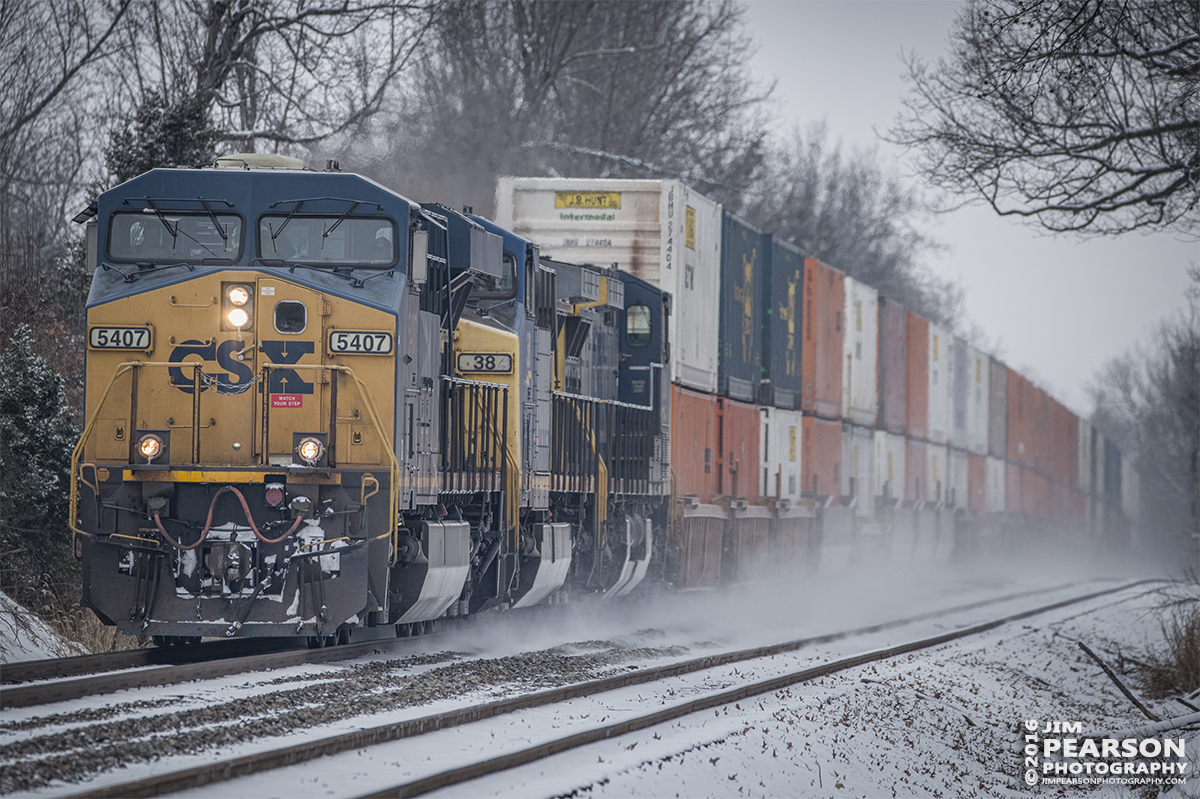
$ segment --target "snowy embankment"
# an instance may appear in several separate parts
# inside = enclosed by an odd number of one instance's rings
[[[4,593],[0,591],[0,663],[34,660],[88,654],[79,645],[66,641],[43,622]]]

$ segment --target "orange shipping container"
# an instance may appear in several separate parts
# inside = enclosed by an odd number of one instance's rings
[[[1008,379],[1007,394],[1008,418],[1008,460],[1027,466],[1027,453],[1031,455],[1031,444],[1029,438],[1029,430],[1027,426],[1029,394],[1027,390],[1028,383],[1023,376],[1011,368],[1007,372]]]
[[[723,398],[717,401],[720,410],[718,432],[720,443],[716,492],[755,502],[759,498],[760,438],[760,413],[759,406]]]
[[[840,419],[842,404],[843,335],[844,273],[826,265],[817,259],[808,257],[805,262],[803,297],[803,308],[801,318],[803,330],[801,361],[802,383],[802,410],[827,419]]]
[[[1030,436],[1027,440],[1032,442],[1032,458],[1031,463],[1036,473],[1044,476],[1050,473],[1050,455],[1051,447],[1049,439],[1048,397],[1042,389],[1032,382],[1028,382],[1031,403],[1028,407],[1032,408]]]
[[[838,496],[841,484],[842,426],[840,422],[821,419],[813,416],[804,416],[802,424],[802,454],[801,463],[803,491],[810,494]]]
[[[910,310],[907,314],[907,345],[906,352],[907,374],[907,387],[906,408],[908,437],[924,440],[928,435],[929,393],[929,322]],[[924,473],[924,466],[918,473]]]
[[[676,384],[672,386],[671,425],[671,465],[675,480],[675,491],[677,496],[695,495],[701,503],[709,503],[717,492],[718,473],[716,460],[719,448],[717,434],[718,407],[717,398],[685,389]]]
[[[975,514],[982,516],[987,513],[987,465],[985,456],[968,454],[968,507]]]

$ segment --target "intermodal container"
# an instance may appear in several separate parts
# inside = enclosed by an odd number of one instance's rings
[[[1006,491],[1007,463],[1001,458],[989,456],[987,460],[987,513],[992,514],[1002,514],[1006,512]]]
[[[1003,459],[1008,458],[1008,412],[1007,401],[1008,369],[1003,363],[990,356],[988,360],[989,380],[988,429],[988,452],[993,457]]]
[[[1114,442],[1106,438],[1104,449],[1104,500],[1112,508],[1120,510],[1122,493],[1121,489],[1122,463],[1120,450]]]
[[[872,485],[874,474],[874,437],[872,428],[843,423],[843,438],[841,495],[855,499],[856,514],[860,516],[872,516],[874,512],[874,499],[875,493]]]
[[[672,294],[672,312],[668,318],[672,382],[705,392],[716,392],[717,381],[720,299],[721,206],[677,180],[643,180],[501,177],[497,183],[496,223],[542,244],[542,253],[567,262],[619,266]]]
[[[1005,467],[1005,512],[1015,516],[1021,516],[1023,511],[1022,505],[1023,469],[1018,463],[1008,462]]]
[[[1026,468],[1023,472],[1022,501],[1022,510],[1024,515],[1032,519],[1041,520],[1047,520],[1049,516],[1049,482],[1044,476],[1037,473],[1032,469]]]
[[[953,448],[965,451],[968,447],[968,434],[970,410],[970,388],[973,386],[971,368],[972,363],[971,352],[965,340],[959,337],[954,337],[953,342],[951,381],[951,406],[950,443]]]
[[[987,455],[989,450],[990,400],[990,369],[988,356],[972,346],[966,345],[967,357],[967,450],[973,454],[981,456]]]
[[[758,498],[761,462],[759,449],[760,431],[761,424],[759,406],[724,398],[718,398],[719,416],[718,433],[720,442],[717,493],[755,502]]]
[[[879,427],[889,432],[902,435],[906,432],[907,420],[906,414],[907,346],[907,312],[893,301],[881,296],[879,303],[878,383],[879,391]]]
[[[950,488],[950,479],[948,449],[946,444],[937,444],[930,442],[926,448],[927,461],[926,474],[926,490],[925,501],[929,503],[946,504],[949,498]]]
[[[1031,420],[1032,426],[1028,441],[1032,442],[1032,458],[1028,462],[1038,474],[1047,475],[1050,471],[1050,431],[1048,407],[1048,397],[1042,389],[1031,381],[1027,381],[1030,399],[1029,408],[1032,408]]]
[[[766,277],[762,282],[764,293],[762,306],[765,310],[763,325],[763,363],[762,404],[791,410],[799,408],[802,382],[800,362],[801,348],[803,276],[804,264],[799,249],[793,245],[768,234],[764,238]]]
[[[1008,448],[1007,459],[1025,466],[1030,463],[1032,452],[1032,445],[1029,438],[1031,425],[1030,420],[1031,413],[1028,407],[1031,395],[1027,388],[1028,382],[1020,373],[1010,369],[1007,374]]]
[[[1077,470],[1074,485],[1083,492],[1089,495],[1093,492],[1092,483],[1092,430],[1090,422],[1084,418],[1079,418],[1077,434]]]
[[[722,223],[721,290],[719,329],[718,392],[736,400],[753,403],[758,400],[763,371],[763,355],[762,346],[764,257],[762,232],[725,210]]]
[[[802,410],[826,419],[840,419],[842,402],[844,274],[814,258],[807,258],[805,262],[803,305],[801,320],[803,333],[801,361],[802,379]]]
[[[1108,479],[1105,472],[1107,440],[1097,427],[1092,427],[1092,483],[1093,487],[1092,494],[1097,502],[1106,502],[1106,487]]]
[[[947,505],[957,509],[964,509],[968,508],[970,487],[969,472],[969,459],[965,451],[951,447],[947,452],[948,464],[948,482]]]
[[[1079,446],[1079,418],[1070,409],[1063,405],[1063,425],[1065,429],[1065,437],[1064,448],[1066,461],[1063,480],[1066,484],[1075,487],[1075,480],[1079,470],[1078,454]]]
[[[928,437],[929,411],[929,348],[930,326],[929,321],[909,310],[906,315],[907,338],[906,357],[906,389],[907,433],[910,438],[924,440]],[[918,473],[923,475],[925,470],[922,466]]]
[[[986,456],[969,453],[968,458],[968,489],[966,505],[971,512],[978,517],[982,517],[988,513],[988,473]]]
[[[840,422],[807,415],[803,417],[801,466],[803,493],[815,496],[838,496],[841,484],[842,426]]]
[[[924,502],[926,498],[926,473],[928,468],[926,451],[927,445],[923,440],[906,439],[906,486],[904,500],[911,502]]]
[[[874,457],[875,471],[874,490],[876,496],[889,501],[906,499],[906,446],[904,436],[882,430],[877,430],[874,434]]]
[[[875,427],[878,416],[878,363],[877,359],[878,337],[878,291],[862,282],[845,277],[845,319],[842,417],[853,424]]]
[[[952,339],[943,328],[931,322],[929,326],[929,373],[927,438],[931,442],[939,444],[948,444],[950,440],[950,428],[952,419],[953,379],[953,344]]]
[[[709,503],[717,493],[718,409],[716,397],[673,385],[671,396],[671,440],[670,449],[672,470],[675,476],[675,491],[677,496],[694,496],[702,503]]]
[[[762,479],[760,485],[760,495],[766,498],[789,499],[794,502],[800,500],[801,490],[802,418],[800,412],[764,406],[760,408],[761,436]]]

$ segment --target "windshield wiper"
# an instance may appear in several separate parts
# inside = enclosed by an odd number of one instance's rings
[[[206,200],[202,198],[200,200],[202,206],[209,216],[218,234],[226,245],[228,245],[228,237],[216,214],[209,206]]]
[[[295,207],[291,210],[285,218],[279,229],[275,230],[268,221],[268,227],[271,231],[271,240],[274,242],[290,221],[300,209],[306,201],[300,200],[291,202],[296,202]],[[280,203],[275,203],[270,206],[271,208]]]
[[[103,271],[113,271],[122,276],[124,282],[131,283],[137,280],[141,272],[145,271],[156,270],[179,267],[184,267],[191,271],[195,271],[197,265],[185,262],[179,262],[167,264],[158,264],[154,262],[135,262],[138,272],[125,272],[105,262],[101,262],[100,266]]]
[[[173,227],[160,209],[154,204],[153,200],[147,198],[146,201],[148,205],[154,212],[160,221],[172,237],[172,249],[175,249],[177,237],[179,230],[179,225],[178,223]]]
[[[333,233],[336,228],[361,204],[361,201],[353,201],[353,204],[342,214],[335,220],[328,230],[324,231],[322,235],[323,240]]]
[[[375,273],[361,279],[351,275],[356,267],[346,264],[331,264],[323,265],[272,258],[257,258],[251,262],[270,267],[286,267],[291,274],[298,268],[303,268],[324,273],[330,273],[346,279],[353,287],[360,288],[365,287],[365,282],[383,275],[394,276],[395,269],[384,271],[370,270]]]

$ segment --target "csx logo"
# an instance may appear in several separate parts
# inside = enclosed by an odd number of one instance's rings
[[[236,356],[244,347],[244,341],[230,340],[218,344],[189,340],[175,347],[169,358],[170,363],[183,363],[190,355],[207,362],[214,361],[224,372],[204,372],[213,382],[201,386],[202,392],[215,383],[218,393],[237,392],[244,389],[254,376],[251,368]],[[298,363],[303,356],[315,352],[314,341],[259,341],[258,348],[271,363],[285,366]],[[295,369],[279,368],[269,370],[269,394],[313,394],[313,383],[303,380]],[[179,390],[187,394],[193,393],[192,370],[178,366],[169,369],[173,385]]]

